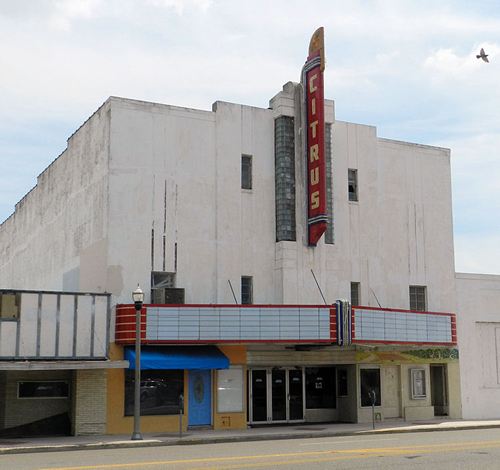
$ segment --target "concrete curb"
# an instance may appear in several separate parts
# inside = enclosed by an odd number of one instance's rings
[[[33,445],[21,447],[10,447],[0,448],[0,455],[30,453],[36,453],[91,450],[119,449],[121,448],[173,446],[188,445],[197,445],[223,443],[249,442],[256,441],[298,439],[353,436],[383,434],[397,434],[421,432],[434,432],[500,428],[500,424],[487,424],[483,425],[458,425],[403,428],[394,428],[356,431],[336,432],[326,431],[314,432],[278,433],[253,435],[188,437],[182,438],[173,438],[169,440],[163,440],[151,439],[139,441],[124,441],[85,443],[75,444]]]

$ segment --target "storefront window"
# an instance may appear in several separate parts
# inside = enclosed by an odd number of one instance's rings
[[[375,395],[375,406],[381,406],[380,379],[380,369],[360,369],[361,397],[361,406],[372,406],[373,392]]]
[[[311,409],[332,408],[336,407],[335,374],[335,367],[316,367],[314,368],[306,368],[306,408]]]
[[[232,366],[232,368],[217,370],[217,394],[218,412],[239,412],[243,411],[243,371],[241,366]]]
[[[182,370],[143,370],[141,374],[140,401],[141,415],[170,415],[179,413],[179,399],[184,387],[184,375]],[[134,386],[135,382],[133,370],[126,370],[125,383],[125,416],[133,415],[134,407]]]
[[[411,389],[412,399],[425,399],[427,395],[426,393],[425,370],[423,369],[410,369],[411,377]]]

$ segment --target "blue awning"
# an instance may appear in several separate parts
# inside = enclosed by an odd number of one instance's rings
[[[141,346],[141,370],[153,369],[157,370],[170,369],[225,369],[229,368],[229,359],[215,346]],[[135,348],[131,347],[125,347],[125,359],[129,361],[129,369],[135,369]]]

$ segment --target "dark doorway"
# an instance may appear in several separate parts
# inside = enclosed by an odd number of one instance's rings
[[[447,384],[446,381],[446,365],[431,365],[430,368],[431,396],[431,403],[434,408],[434,412],[435,416],[448,416]]]
[[[252,370],[251,375],[252,381],[251,385],[252,407],[252,416],[251,420],[254,422],[267,422],[267,370]]]
[[[303,374],[301,369],[296,370],[289,370],[289,415],[290,420],[302,420],[304,416],[303,413],[304,400],[303,399]]]
[[[272,421],[286,421],[286,370],[282,369],[272,369]]]
[[[268,367],[264,369],[249,369],[249,405],[248,410],[249,422],[253,424],[298,422],[304,420],[304,369],[300,367]]]

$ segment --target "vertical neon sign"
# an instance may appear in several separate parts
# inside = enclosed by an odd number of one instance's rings
[[[308,218],[308,244],[315,247],[327,228],[326,172],[325,151],[324,89],[323,76],[325,63],[324,56],[324,31],[322,26],[313,35],[310,42],[309,55],[303,69],[303,85],[305,89],[306,122],[307,128],[307,139],[306,148],[307,168]]]

